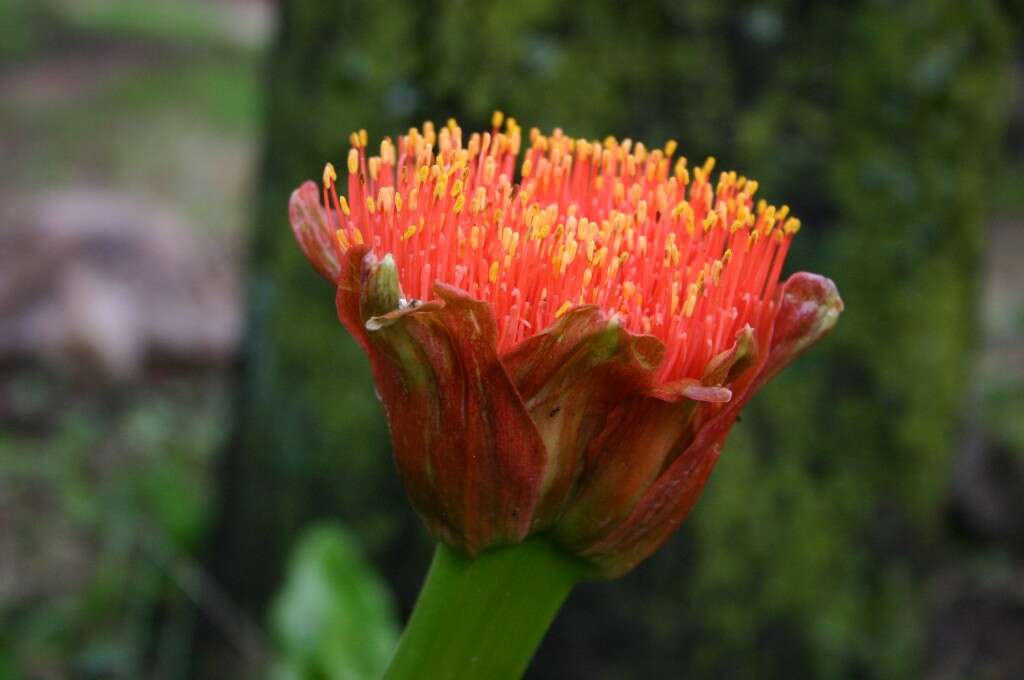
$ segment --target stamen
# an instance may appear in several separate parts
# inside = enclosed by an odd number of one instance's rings
[[[363,129],[350,136],[348,194],[338,197],[336,169],[328,162],[323,171],[324,204],[334,212],[337,245],[342,251],[366,242],[393,255],[405,297],[428,301],[435,280],[459,286],[490,304],[499,328],[499,352],[552,325],[577,304],[597,304],[633,333],[651,333],[666,344],[666,358],[659,372],[660,379],[701,378],[702,362],[730,347],[738,332],[749,324],[760,337],[766,336],[777,307],[773,300],[789,244],[801,225],[786,206],[777,208],[753,199],[759,183],[732,172],[722,172],[713,186],[714,156],[691,170],[685,157],[673,158],[678,146],[674,139],[650,151],[642,144],[608,137],[602,142],[571,138],[558,129],[548,136],[532,128],[521,160],[522,130],[515,121],[496,110],[491,119],[491,132],[471,134],[465,148],[460,126],[452,119],[438,130],[429,122],[396,138],[381,141],[379,156],[366,157],[367,133]]]

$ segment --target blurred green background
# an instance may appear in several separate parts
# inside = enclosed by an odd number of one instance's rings
[[[383,665],[424,574],[432,548],[403,498],[365,360],[334,319],[332,294],[303,261],[286,222],[290,189],[343,157],[348,132],[364,126],[377,138],[425,120],[457,116],[465,129],[483,129],[499,107],[523,123],[589,137],[617,134],[657,144],[676,137],[682,152],[758,178],[767,199],[789,203],[805,223],[788,267],[824,272],[835,280],[848,306],[836,333],[765,390],[743,416],[700,504],[677,538],[619,582],[579,586],[559,616],[528,674],[530,678],[1024,678],[1024,10],[1013,0],[582,2],[155,0],[0,0],[0,678],[373,678]]]

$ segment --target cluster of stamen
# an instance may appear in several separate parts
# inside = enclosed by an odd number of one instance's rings
[[[324,168],[324,201],[336,223],[339,255],[355,244],[368,243],[379,256],[390,253],[395,259],[403,292],[408,298],[430,299],[433,280],[449,283],[490,304],[498,324],[499,352],[548,327],[576,305],[592,304],[618,316],[625,329],[659,337],[668,348],[659,379],[699,378],[710,358],[732,345],[737,333],[748,324],[763,338],[776,312],[775,294],[786,251],[800,224],[787,210],[754,200],[757,182],[731,172],[720,173],[717,184],[710,183],[715,158],[690,168],[685,157],[674,158],[675,141],[650,151],[641,143],[609,137],[602,142],[570,138],[557,129],[549,136],[530,130],[516,184],[516,163],[524,142],[519,125],[498,113],[490,133],[473,133],[466,144],[454,119],[438,130],[429,122],[381,145],[379,155],[368,156],[366,131],[353,133],[348,158],[347,196],[336,193],[337,175],[331,163]]]

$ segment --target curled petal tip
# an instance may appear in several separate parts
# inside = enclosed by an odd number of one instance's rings
[[[444,307],[444,301],[440,300],[434,300],[426,302],[415,300],[407,301],[401,298],[398,308],[383,315],[371,317],[367,319],[364,325],[367,331],[374,332],[392,325],[408,314],[436,311]]]
[[[394,317],[387,315],[383,315],[369,318],[364,324],[367,331],[373,332],[378,331],[394,323]]]
[[[783,286],[779,315],[776,324],[774,344],[781,344],[783,351],[793,357],[825,336],[834,328],[843,309],[844,305],[836,286],[832,280],[821,275],[805,272],[798,272],[790,277]]]
[[[694,402],[698,402],[719,404],[729,402],[733,395],[732,390],[727,387],[719,385],[705,385],[693,379],[684,379],[664,384],[650,390],[649,395],[662,401],[669,402],[677,402],[684,399]]]
[[[318,273],[333,283],[337,283],[341,272],[341,253],[333,233],[328,224],[327,213],[320,203],[317,185],[311,181],[306,181],[290,194],[288,209],[289,220],[295,237],[303,253]]]
[[[728,388],[717,386],[707,386],[697,383],[693,383],[683,387],[680,392],[682,396],[694,401],[713,403],[728,403],[732,398],[732,391]]]

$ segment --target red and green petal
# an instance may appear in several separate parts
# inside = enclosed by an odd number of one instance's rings
[[[544,526],[558,514],[578,475],[581,460],[588,442],[603,428],[610,413],[624,397],[651,388],[655,372],[664,357],[664,345],[654,337],[627,333],[615,317],[610,318],[596,306],[582,306],[571,310],[549,329],[526,340],[501,358],[545,443],[548,454],[548,463],[542,486],[542,504],[537,516],[537,526]]]
[[[421,305],[401,301],[396,272],[390,259],[378,263],[365,247],[350,249],[338,291],[339,318],[365,349],[371,361],[378,392],[387,413],[397,465],[413,503],[434,536],[473,555],[492,545],[522,541],[532,526],[546,461],[544,444],[514,386],[496,354],[496,326],[488,304],[474,300],[456,288],[439,283],[434,286],[435,300]]]
[[[627,519],[647,490],[691,440],[696,426],[732,399],[732,391],[723,384],[728,377],[741,375],[753,366],[750,358],[758,353],[752,329],[745,327],[737,336],[733,346],[712,361],[703,381],[684,379],[652,387],[627,399],[620,398],[616,408],[610,412],[605,428],[590,443],[584,462],[579,487],[564,515],[559,519],[556,530],[562,542],[578,550],[583,550],[598,541]]]
[[[770,348],[755,370],[748,371],[733,385],[735,398],[715,412],[708,413],[681,454],[672,461],[643,494],[626,518],[604,536],[585,547],[577,545],[580,554],[597,564],[608,577],[625,573],[656,550],[678,527],[692,508],[708,479],[720,454],[723,444],[741,409],[768,380],[806,349],[826,335],[834,327],[843,306],[834,284],[828,279],[814,274],[797,273],[784,284],[779,299],[780,306],[768,344]],[[665,421],[666,430],[671,431],[674,422]]]

